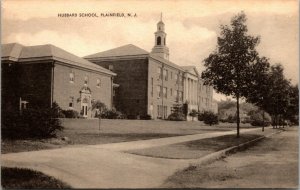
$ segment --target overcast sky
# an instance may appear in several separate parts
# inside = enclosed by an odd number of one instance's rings
[[[154,44],[154,33],[162,11],[167,35],[167,45],[170,50],[170,60],[179,65],[194,65],[201,71],[203,67],[203,61],[216,47],[217,36],[220,32],[219,28],[220,24],[229,24],[231,17],[244,10],[248,18],[247,23],[250,35],[261,36],[261,42],[257,48],[261,56],[269,57],[272,63],[281,63],[285,69],[285,74],[288,79],[292,79],[293,84],[297,84],[299,79],[298,52],[299,33],[298,0],[226,0],[168,1],[98,1],[94,0],[80,1],[30,0],[24,1],[2,0],[2,43],[18,42],[24,45],[30,45],[53,44],[79,56],[84,56],[128,44],[133,44],[150,52]],[[99,18],[63,18],[56,16],[60,13],[97,13]],[[100,17],[100,13],[136,13],[137,17],[126,18],[114,17]],[[218,100],[226,98],[215,93],[214,98]]]

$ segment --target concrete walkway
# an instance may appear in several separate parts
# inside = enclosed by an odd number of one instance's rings
[[[167,177],[171,175],[177,170],[186,167],[191,163],[197,160],[164,159],[147,157],[125,153],[121,151],[167,145],[195,140],[208,138],[236,133],[236,131],[227,131],[225,132],[219,132],[173,137],[129,142],[98,145],[93,145],[77,147],[70,147],[58,149],[46,150],[27,152],[5,154],[1,155],[2,166],[13,167],[20,167],[29,168],[40,171],[63,181],[75,188],[150,188],[159,187]],[[242,133],[261,130],[262,129],[242,129]]]

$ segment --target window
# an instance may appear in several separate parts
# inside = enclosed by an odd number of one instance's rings
[[[151,79],[151,95],[153,98],[153,76]]]
[[[173,96],[173,91],[171,87],[170,90],[170,96]]]
[[[178,74],[175,74],[175,77],[174,77],[177,84],[178,77]]]
[[[97,82],[96,86],[99,88],[101,85],[101,80],[98,78],[97,77]]]
[[[157,95],[159,99],[161,96],[161,87],[159,86],[157,86]]]
[[[168,72],[165,68],[163,71],[163,76],[165,81],[166,80],[167,82],[168,78]]]
[[[170,79],[173,79],[173,72],[170,72]]]
[[[88,77],[86,75],[84,78],[84,84],[87,85],[88,83]]]
[[[74,83],[74,72],[71,72],[69,73],[70,83]]]
[[[157,45],[161,45],[161,37],[159,37],[161,36],[157,37]]]
[[[159,66],[157,69],[158,76],[159,74],[159,78],[160,80],[162,76],[161,75],[161,68]]]
[[[69,99],[69,108],[73,108],[74,97],[72,96],[70,96]]]
[[[164,98],[167,98],[167,88],[165,86],[163,89],[163,94]]]

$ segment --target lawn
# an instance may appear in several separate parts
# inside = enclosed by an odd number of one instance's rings
[[[177,159],[194,159],[199,158],[211,153],[221,150],[247,142],[262,136],[257,134],[243,134],[237,139],[235,134],[233,135],[227,135],[211,138],[187,142],[158,147],[128,151],[128,153],[152,157],[166,158]]]
[[[1,167],[1,184],[3,188],[8,189],[41,189],[45,188],[50,189],[63,189],[67,188],[70,189],[70,186],[50,176],[48,176],[40,172],[28,169],[15,168]]]
[[[102,119],[100,125],[100,131],[99,128],[99,119],[63,119],[62,123],[65,129],[57,134],[57,138],[35,140],[20,140],[10,141],[6,140],[1,142],[1,153],[19,152],[45,149],[58,148],[73,145],[87,145],[102,144],[150,139],[161,138],[184,135],[204,133],[219,131],[235,130],[235,125],[229,123],[212,126],[204,125],[202,122],[194,121],[187,122],[181,121],[147,120],[112,120]],[[251,127],[243,124],[241,128],[246,128]],[[68,137],[64,140],[62,140],[63,137]]]

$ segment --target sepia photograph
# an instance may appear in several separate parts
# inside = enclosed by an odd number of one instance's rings
[[[1,5],[1,188],[8,189],[199,189],[299,189],[299,0],[84,0],[2,0]]]

